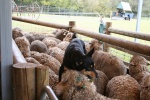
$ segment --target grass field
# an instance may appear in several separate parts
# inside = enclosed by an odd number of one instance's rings
[[[87,30],[95,32],[98,32],[100,22],[100,18],[98,17],[86,17],[78,16],[80,17],[74,16],[65,16],[51,15],[47,15],[41,14],[38,20],[47,22],[56,23],[64,25],[68,25],[69,21],[75,21],[76,23],[76,27]],[[130,21],[126,20],[112,20],[109,18],[105,18],[105,21],[108,22],[112,22],[112,27],[115,28],[126,30],[133,31],[137,30],[136,29],[136,24],[137,20],[135,19],[131,19]],[[15,27],[19,27],[26,31],[31,32],[31,31],[35,32],[50,33],[55,29],[51,28],[35,25],[25,23],[14,21],[12,23],[13,28]],[[150,34],[150,19],[141,19],[140,30],[140,32]],[[131,55],[128,54],[123,52],[117,51],[113,49],[113,54],[114,54],[118,56],[124,60],[128,62],[129,62]],[[114,36],[125,39],[132,41],[134,41],[134,38],[131,38],[124,36],[113,34],[112,35]],[[149,41],[147,41],[139,40],[138,42],[148,45],[150,45]],[[87,37],[84,37],[84,39],[87,39]]]
[[[100,21],[99,22],[100,18],[98,17],[86,17],[78,16],[80,17],[72,16],[64,16],[50,15],[46,15],[42,14],[42,16],[41,14],[38,20],[48,22],[56,23],[66,25],[68,25],[69,21],[76,21],[76,27],[82,28],[85,29],[96,32],[98,32],[99,25]],[[123,20],[112,20],[109,18],[105,18],[105,21],[108,22],[112,22],[112,27],[122,29],[135,31],[136,29],[136,21],[138,20],[134,19],[131,19],[131,21]],[[140,32],[147,33],[149,33],[150,31],[150,20],[146,19],[142,19],[141,21],[141,25]]]

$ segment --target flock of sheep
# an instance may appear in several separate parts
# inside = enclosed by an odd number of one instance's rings
[[[95,68],[98,74],[98,78],[92,80],[88,79],[85,75],[79,72],[71,70],[67,70],[62,76],[62,80],[58,84],[58,72],[62,62],[65,50],[71,40],[75,34],[63,29],[58,29],[54,31],[52,35],[34,33],[32,32],[26,32],[17,27],[12,30],[12,36],[27,62],[34,63],[38,65],[43,65],[49,67],[49,84],[54,91],[57,96],[60,100],[150,100],[150,75],[149,71],[147,67],[149,63],[144,57],[136,55],[132,56],[129,66],[129,73],[127,73],[127,67],[121,59],[107,52],[104,52],[102,46],[101,42],[95,39],[89,42],[85,42],[86,50],[89,51],[94,47],[94,52],[92,58],[95,64]]]

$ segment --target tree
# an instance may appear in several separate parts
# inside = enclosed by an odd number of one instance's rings
[[[117,10],[116,8],[118,4],[122,1],[126,2],[130,2],[129,3],[132,9],[132,12],[136,14],[138,9],[138,0],[13,0],[17,3],[16,4],[22,3],[23,4],[31,4],[29,3],[37,1],[39,3],[37,4],[50,6],[61,7],[67,9],[83,12],[99,12],[101,14],[105,15],[109,15],[110,12],[112,11],[112,12]],[[150,0],[144,0],[143,7],[143,12],[141,13],[146,14],[150,14],[150,5],[149,7],[150,3]]]

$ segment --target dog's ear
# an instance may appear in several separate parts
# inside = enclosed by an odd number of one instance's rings
[[[87,56],[92,57],[92,55],[94,52],[94,47],[92,50],[87,53]]]

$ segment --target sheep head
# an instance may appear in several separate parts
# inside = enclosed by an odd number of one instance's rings
[[[95,39],[93,39],[90,43],[90,49],[94,48],[94,50],[103,50],[103,46],[101,42],[99,40]]]
[[[129,73],[132,75],[138,73],[142,71],[148,71],[147,65],[148,67],[149,63],[144,57],[136,55],[135,55],[131,58],[129,68]]]
[[[64,41],[68,41],[69,42],[74,38],[76,38],[76,34],[71,32],[68,32],[63,40]]]
[[[143,57],[138,55],[134,55],[131,59],[130,61],[130,65],[139,65],[139,64],[148,66],[149,65],[150,65],[148,61]]]
[[[61,40],[63,40],[63,39],[68,33],[68,31],[64,29],[60,29],[56,30],[53,34],[55,35],[55,37]]]

